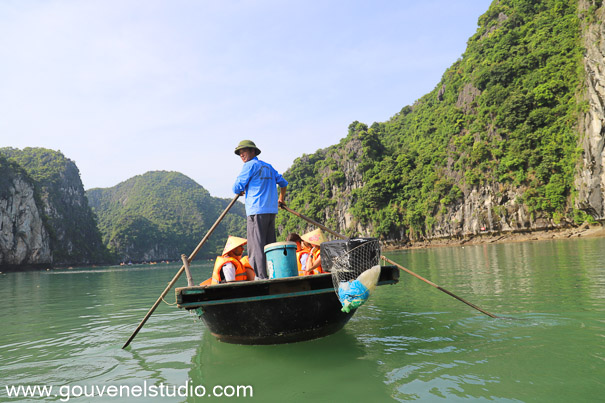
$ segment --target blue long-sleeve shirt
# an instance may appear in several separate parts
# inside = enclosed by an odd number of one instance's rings
[[[245,191],[245,206],[247,215],[266,214],[278,214],[278,196],[277,185],[282,188],[287,186],[288,182],[269,164],[255,157],[244,164],[242,169],[233,186],[233,192],[237,194]]]

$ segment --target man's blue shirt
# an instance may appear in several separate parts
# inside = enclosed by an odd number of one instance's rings
[[[287,186],[288,182],[269,164],[255,157],[244,164],[242,169],[233,186],[233,192],[237,194],[245,191],[245,202],[246,212],[247,216],[259,214],[278,214],[278,198],[277,185],[282,188]]]

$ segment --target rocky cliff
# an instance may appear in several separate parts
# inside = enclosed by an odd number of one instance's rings
[[[577,208],[582,209],[598,219],[605,219],[605,154],[604,150],[605,138],[605,6],[598,7],[590,1],[581,0],[579,10],[584,17],[583,34],[583,41],[586,51],[583,62],[586,75],[584,83],[585,91],[583,95],[586,101],[586,110],[580,117],[580,145],[582,152],[576,183],[579,195],[575,201]]]
[[[44,224],[35,195],[33,182],[17,164],[12,164],[6,159],[0,155],[0,268],[16,268],[20,266],[43,266],[52,263],[49,235]]]
[[[12,180],[3,180],[0,205],[7,206],[3,211],[2,221],[20,224],[2,231],[3,234],[16,234],[13,238],[7,235],[3,236],[1,250],[12,251],[12,257],[6,253],[1,264],[8,265],[27,265],[38,264],[68,265],[100,263],[108,260],[108,253],[101,240],[94,216],[88,204],[77,166],[59,152],[40,148],[28,148],[21,150],[10,148],[2,148],[0,152],[9,162],[7,168],[12,170]]]
[[[448,207],[446,214],[437,215],[437,221],[432,230],[427,232],[427,238],[476,235],[481,233],[498,232],[532,231],[550,229],[573,225],[571,206],[585,212],[594,220],[603,220],[605,216],[604,204],[605,188],[604,154],[605,116],[605,17],[605,7],[599,2],[579,0],[577,15],[581,27],[580,44],[586,48],[581,64],[586,74],[576,97],[586,100],[578,115],[579,123],[577,127],[578,149],[583,151],[579,159],[574,182],[575,188],[568,197],[569,213],[559,215],[541,211],[533,212],[522,202],[529,189],[525,186],[512,186],[501,183],[488,183],[483,186],[471,187],[463,187],[464,193],[463,199]],[[465,97],[465,93],[461,92],[459,99]],[[465,104],[473,103],[473,99],[467,100]],[[505,19],[500,12],[499,21]]]

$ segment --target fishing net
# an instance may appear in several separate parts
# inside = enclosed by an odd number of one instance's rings
[[[379,262],[381,253],[380,245],[377,239],[369,238],[371,239],[357,239],[358,246],[350,247],[356,243],[349,242],[344,244],[344,248],[341,247],[341,253],[330,260],[330,265],[329,269],[332,275],[333,284],[336,292],[343,307],[342,311],[347,312],[360,306],[366,301],[370,293],[376,285],[380,272]]]
[[[344,247],[339,251],[339,255],[331,259],[330,270],[335,288],[342,282],[346,282],[354,280],[363,272],[379,264],[380,256],[381,252],[380,245],[377,239],[366,239],[361,243],[349,249],[345,246],[351,246],[351,242],[347,243],[343,242]],[[324,254],[324,244],[322,244],[322,259]]]

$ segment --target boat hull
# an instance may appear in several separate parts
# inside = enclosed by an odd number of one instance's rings
[[[297,277],[247,282],[240,282],[207,286],[176,288],[177,305],[181,308],[195,311],[204,322],[211,333],[221,341],[237,344],[278,344],[304,341],[326,336],[341,330],[354,314],[356,310],[346,313],[341,311],[341,305],[334,290],[330,273],[311,276]],[[382,267],[379,285],[398,283],[399,271],[391,266]]]

